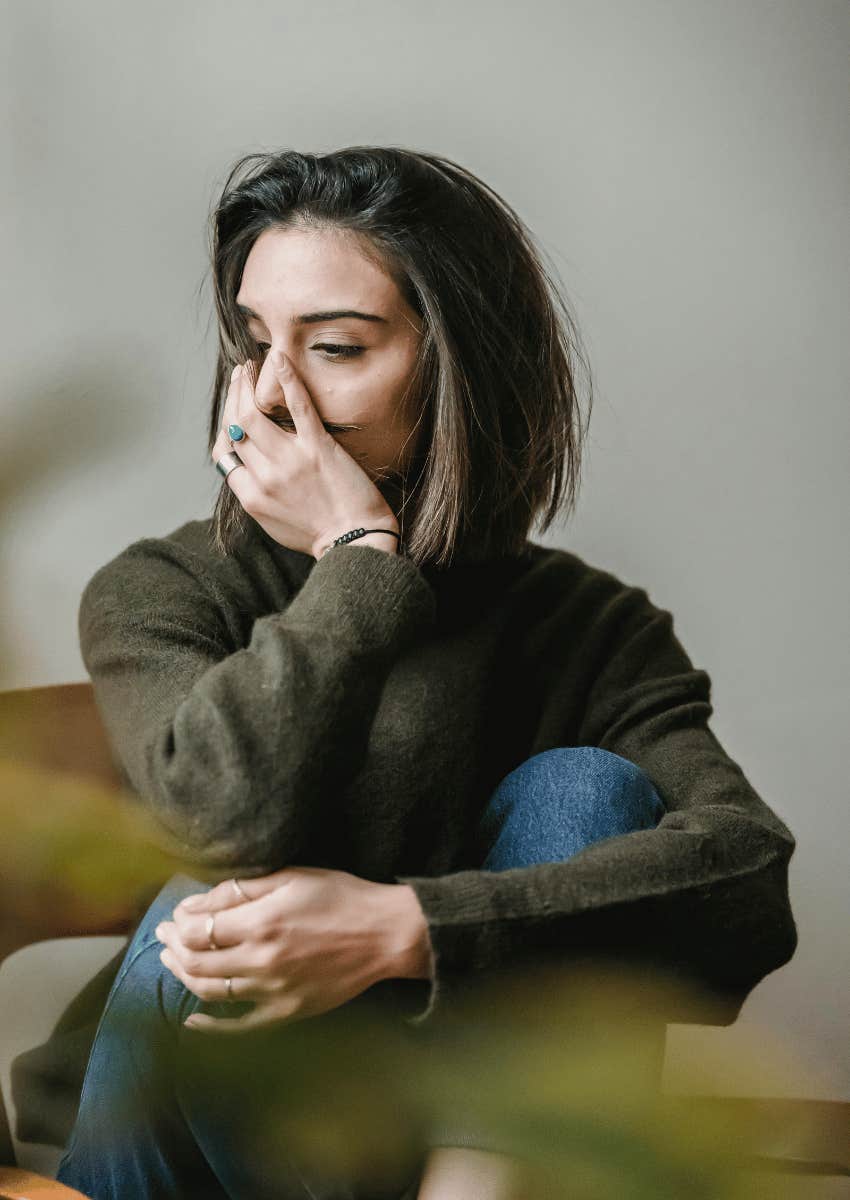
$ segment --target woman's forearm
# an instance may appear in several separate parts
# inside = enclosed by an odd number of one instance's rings
[[[430,629],[434,619],[434,596],[427,582],[405,558],[354,543],[334,548],[314,566],[299,591],[280,608],[256,618],[245,645],[240,595],[230,593],[211,575],[201,555],[165,540],[143,540],[97,573],[84,592],[80,610],[81,649],[110,742],[133,788],[148,802],[161,822],[203,864],[255,875],[296,860],[323,817],[322,802],[333,804],[366,756],[371,725],[388,672],[407,647]],[[396,539],[376,534],[386,544]]]

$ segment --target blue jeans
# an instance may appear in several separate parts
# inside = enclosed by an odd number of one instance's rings
[[[181,1024],[195,1010],[221,1012],[221,1006],[203,1004],[159,961],[161,946],[153,931],[184,895],[204,890],[207,886],[184,875],[174,877],[154,900],[131,941],[107,1001],[88,1064],[76,1123],[56,1178],[95,1200],[195,1200],[291,1200],[377,1200],[374,1189],[365,1194],[339,1180],[308,1178],[294,1166],[285,1179],[276,1165],[273,1179],[266,1177],[256,1155],[239,1152],[230,1123],[222,1123],[220,1109],[207,1107],[202,1090],[189,1088],[181,1070],[181,1044],[187,1036]],[[591,843],[637,829],[654,828],[665,809],[649,778],[634,763],[596,747],[558,747],[532,756],[513,770],[497,785],[480,820],[477,842],[483,856],[482,869],[497,871],[566,859]],[[403,1199],[416,1196],[416,1180],[407,1179]],[[398,1199],[404,1183],[392,1195]]]

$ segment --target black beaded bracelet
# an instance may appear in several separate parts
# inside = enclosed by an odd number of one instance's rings
[[[320,557],[322,557],[332,548],[338,545],[347,543],[363,536],[368,533],[377,532],[386,533],[396,537],[401,542],[400,534],[396,531],[385,529],[367,529],[362,527],[358,527],[349,531],[338,537],[327,547],[321,552]]]

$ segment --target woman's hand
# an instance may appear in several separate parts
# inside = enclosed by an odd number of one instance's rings
[[[297,866],[239,884],[249,899],[244,901],[230,879],[204,894],[187,897],[175,909],[172,921],[162,922],[155,931],[165,947],[159,957],[190,991],[203,1000],[256,1001],[255,1009],[240,1017],[221,1020],[197,1013],[186,1022],[193,1028],[216,1028],[227,1032],[313,1016],[343,1004],[382,979],[397,975],[411,975],[421,970],[423,939],[428,929],[414,894],[412,909],[409,886],[371,882],[343,871]],[[210,949],[209,918],[213,913],[215,949]],[[231,978],[230,994],[225,984]]]
[[[234,449],[245,465],[231,472],[225,480],[243,507],[277,543],[316,556],[341,533],[355,526],[398,529],[398,520],[374,482],[342,445],[327,431],[307,389],[288,358],[277,347],[267,355],[254,388],[246,365],[234,367],[223,411],[223,422],[211,454],[214,462]],[[282,429],[268,414],[285,407],[295,427],[295,433]],[[240,425],[246,436],[232,445],[227,430],[230,424]]]

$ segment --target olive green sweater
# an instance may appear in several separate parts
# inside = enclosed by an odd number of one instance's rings
[[[295,864],[335,867],[378,882],[410,884],[428,921],[432,979],[383,981],[404,996],[413,1026],[428,1020],[471,978],[536,958],[601,953],[650,961],[712,990],[733,1018],[753,985],[792,956],[797,936],[787,894],[787,870],[795,839],[710,731],[710,676],[693,665],[674,633],[671,613],[654,606],[647,593],[567,552],[528,542],[522,556],[436,569],[355,541],[317,559],[275,543],[257,523],[233,556],[218,555],[209,544],[210,520],[192,520],[163,538],[142,538],[99,569],[84,589],[79,610],[80,645],[117,762],[131,785],[198,863],[250,877]],[[483,871],[467,849],[479,816],[500,779],[527,758],[552,746],[601,746],[636,763],[648,774],[668,810],[657,827],[604,839],[565,861],[495,872]]]

